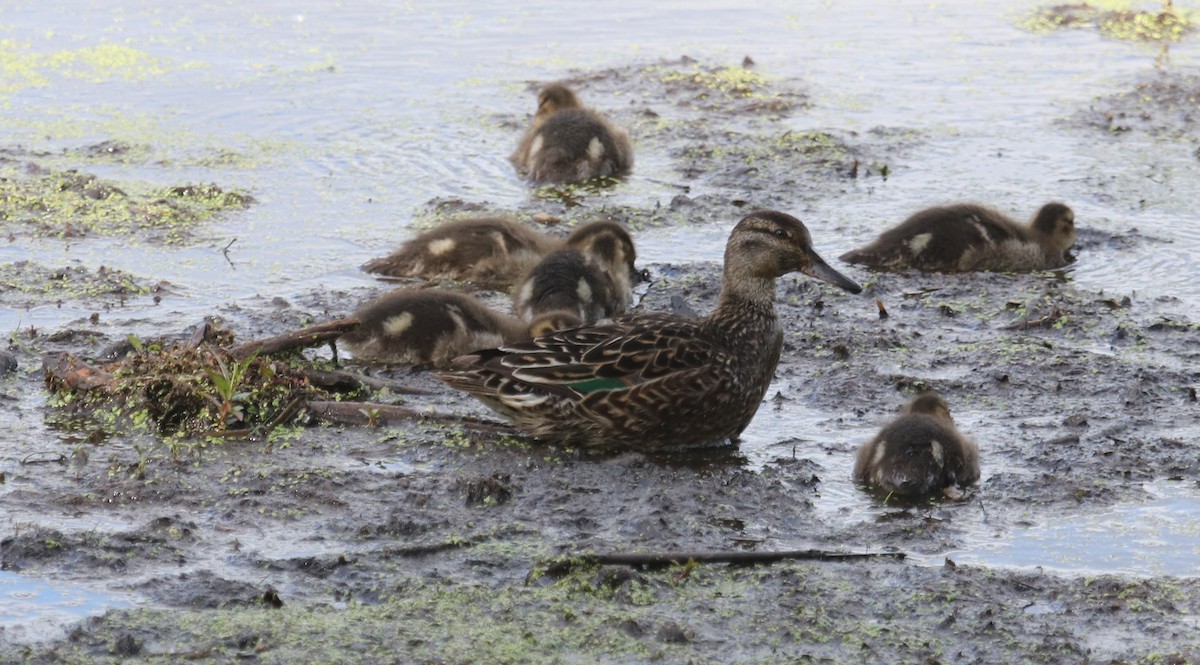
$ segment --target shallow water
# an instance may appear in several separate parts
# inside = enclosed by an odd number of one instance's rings
[[[75,621],[101,613],[111,608],[125,607],[131,604],[127,595],[106,591],[97,592],[82,585],[34,579],[6,571],[0,571],[0,636],[16,641],[37,641],[55,637],[61,632],[59,625],[64,622]]]
[[[1069,275],[1082,286],[1140,300],[1174,295],[1176,312],[1193,312],[1199,304],[1200,165],[1189,142],[1134,134],[1113,142],[1091,130],[1061,126],[1097,97],[1127,90],[1153,67],[1156,50],[1105,38],[1085,30],[1033,35],[1013,25],[1035,2],[772,3],[752,11],[730,2],[704,1],[675,5],[567,2],[545,9],[498,3],[440,3],[435,6],[274,2],[199,4],[18,2],[0,15],[1,54],[28,65],[0,76],[0,125],[8,143],[52,151],[114,140],[150,147],[150,159],[85,167],[99,176],[173,184],[210,181],[249,189],[260,203],[205,230],[202,241],[182,248],[147,247],[138,241],[22,239],[0,250],[0,260],[115,267],[173,286],[159,306],[143,299],[104,315],[129,332],[177,330],[226,303],[372,285],[356,266],[395,247],[424,203],[439,196],[515,207],[531,195],[505,159],[518,137],[495,118],[525,116],[534,104],[525,83],[563,77],[571,68],[594,69],[689,55],[707,63],[736,64],[749,54],[767,76],[800,81],[814,105],[788,119],[779,130],[821,128],[863,132],[879,126],[914,130],[922,138],[892,165],[890,178],[855,181],[836,199],[810,201],[797,191],[793,211],[810,225],[817,250],[830,260],[920,207],[956,199],[983,200],[1024,219],[1048,199],[1073,205],[1079,226],[1156,238],[1129,251],[1084,250]],[[1093,572],[1194,574],[1200,495],[1192,488],[1163,482],[1150,489],[1153,499],[998,537],[979,521],[980,549],[949,553],[960,561]],[[879,425],[792,404],[777,412],[767,404],[746,434],[743,450],[754,465],[792,454],[811,456],[829,472],[817,508],[847,521],[875,519],[883,509],[847,482],[853,449]],[[644,262],[718,261],[732,218],[679,228],[648,229],[637,237]],[[672,201],[677,177],[664,157],[639,153],[635,176],[608,195],[613,203],[649,208]],[[12,468],[29,448],[52,447],[61,439],[41,422],[41,397],[21,396],[14,409],[0,410],[0,427],[22,440],[21,451],[4,446],[1,468]],[[55,329],[90,314],[87,304],[46,305],[23,311],[0,311],[0,329]],[[4,616],[25,607],[90,608],[96,599],[48,585],[4,596]],[[128,47],[142,58],[129,65],[110,59],[99,67],[52,65],[50,55],[85,56],[104,44]],[[1195,68],[1200,40],[1191,39],[1171,50],[1171,68]]]

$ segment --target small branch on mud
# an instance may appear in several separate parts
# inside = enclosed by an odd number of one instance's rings
[[[387,390],[394,394],[413,395],[425,395],[436,394],[431,391],[408,387],[398,382],[368,376],[344,370],[329,371],[313,369],[306,369],[301,372],[308,378],[311,384],[323,389],[338,392],[349,392],[364,388],[368,388],[376,390]]]
[[[22,459],[20,463],[23,465],[48,464],[55,463],[64,464],[68,461],[66,457],[63,453],[47,452],[39,452],[31,453]]]
[[[556,573],[564,573],[574,566],[595,564],[608,565],[622,565],[640,567],[662,567],[686,564],[690,562],[716,564],[733,564],[738,565],[772,563],[785,560],[805,560],[836,561],[875,558],[890,558],[902,560],[907,556],[902,552],[856,553],[810,550],[761,551],[740,551],[734,552],[712,551],[686,552],[585,554],[556,562],[552,567]]]
[[[224,255],[228,256],[228,252],[232,246],[238,239],[236,236],[229,241],[226,246],[223,247],[221,251]]]
[[[378,426],[405,421],[415,421],[436,424],[460,425],[468,430],[493,435],[520,435],[516,429],[502,424],[471,417],[418,411],[404,407],[366,402],[309,401],[305,404],[314,417],[333,423],[360,426]]]
[[[229,353],[235,358],[243,359],[253,354],[267,355],[289,350],[314,346],[335,339],[359,326],[361,321],[352,317],[322,323],[278,336],[244,343],[229,349]]]

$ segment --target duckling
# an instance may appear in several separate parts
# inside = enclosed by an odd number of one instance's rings
[[[514,292],[514,311],[528,321],[541,312],[560,310],[572,312],[586,324],[622,313],[630,305],[632,281],[638,276],[634,263],[636,254],[632,239],[621,225],[608,221],[597,221],[582,225],[568,237],[566,248],[550,253],[521,279],[519,288]]]
[[[529,325],[511,316],[494,311],[472,296],[450,291],[405,289],[393,291],[363,305],[354,313],[361,323],[358,328],[339,338],[359,359],[385,363],[420,365],[447,366],[450,360],[462,354],[530,338]]]
[[[752,420],[769,386],[782,351],[783,331],[774,309],[777,277],[798,271],[855,293],[862,287],[829,267],[814,251],[809,233],[799,220],[782,212],[765,210],[748,214],[733,229],[726,247],[723,285],[717,308],[706,317],[694,318],[663,314],[628,315],[456,358],[450,370],[436,372],[450,386],[470,393],[532,435],[563,443],[599,449],[651,450],[721,444],[734,441]]]
[[[620,293],[612,276],[598,265],[595,259],[575,249],[567,248],[550,253],[521,280],[520,286],[514,293],[514,312],[527,321],[544,312],[563,310],[570,312],[583,321],[590,323],[624,312],[628,297]]]
[[[593,221],[580,225],[567,237],[566,246],[580,251],[598,260],[601,267],[608,272],[615,282],[620,293],[626,296],[625,306],[633,285],[643,281],[642,274],[635,268],[636,250],[632,238],[623,226],[613,221]]]
[[[633,163],[632,149],[627,133],[614,125],[602,113],[582,107],[571,88],[559,83],[553,83],[542,89],[538,97],[538,108],[531,128],[521,140],[516,150],[509,158],[516,168],[532,181],[542,183],[559,183],[574,182],[596,177],[625,175],[630,171]]]
[[[373,259],[362,266],[364,271],[395,277],[422,277],[428,279],[469,280],[483,287],[507,289],[545,254],[560,246],[561,242],[516,221],[504,218],[480,217],[450,221],[408,240],[397,251],[386,257]]]
[[[949,497],[956,490],[955,485],[967,486],[978,480],[980,473],[977,444],[959,433],[951,417],[948,404],[935,391],[925,391],[912,400],[902,415],[886,425],[874,438],[859,449],[854,470],[855,480],[898,496],[921,499],[945,491]]]
[[[878,270],[896,270],[910,267],[925,271],[952,272],[987,271],[1029,271],[1061,268],[1073,260],[1067,252],[1076,240],[1073,211],[1062,203],[1046,203],[1029,224],[1021,224],[990,208],[974,204],[960,204],[930,208],[916,213],[897,226],[884,232],[870,245],[842,254],[842,261],[866,265]]]
[[[545,311],[533,317],[528,324],[529,336],[534,338],[581,326],[583,322],[576,313],[568,310],[559,309]]]

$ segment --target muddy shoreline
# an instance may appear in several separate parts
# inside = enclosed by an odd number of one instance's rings
[[[61,663],[195,661],[497,663],[560,662],[1042,662],[1184,663],[1200,661],[1200,580],[1193,576],[1080,575],[1043,568],[994,567],[956,562],[947,553],[1109,507],[1146,501],[1153,482],[1196,489],[1200,471],[1193,438],[1200,419],[1200,324],[1175,300],[1077,288],[1068,269],[1054,273],[957,275],[878,274],[846,269],[867,288],[856,297],[792,276],[779,283],[778,309],[786,334],[781,364],[758,420],[807,409],[824,415],[811,432],[794,426],[749,451],[733,448],[688,455],[598,455],[432,425],[295,428],[265,441],[230,441],[173,452],[170,439],[65,422],[50,404],[20,416],[55,421],[63,440],[42,458],[6,464],[1,499],[15,526],[0,536],[0,564],[6,572],[128,594],[137,601],[45,635],[0,627],[0,662]],[[770,122],[809,103],[800,89],[745,76],[735,68],[699,66],[692,78],[664,75],[662,67],[688,68],[694,63],[675,62],[577,76],[576,84],[598,95],[619,84],[705,110],[706,122],[656,117],[636,104],[613,115],[631,126],[640,150],[667,153],[687,191],[661,206],[608,205],[603,192],[547,190],[513,213],[574,221],[602,213],[626,221],[636,232],[693,220],[734,222],[748,208],[831,198],[904,167],[906,150],[923,139],[914,131],[777,133]],[[926,386],[938,389],[980,444],[984,478],[960,502],[873,506],[869,518],[823,509],[826,495],[857,492],[845,469],[864,436]],[[105,314],[52,330],[18,330],[10,347],[21,368],[0,380],[6,399],[41,390],[40,356],[60,350],[91,357],[126,338],[121,305],[130,292],[105,287],[107,276],[83,271],[68,276],[98,284],[63,297]],[[386,285],[230,304],[217,313],[243,341],[342,316]],[[908,558],[641,567],[571,563],[590,553],[808,550],[903,553]],[[638,305],[644,311],[668,311],[679,297],[700,313],[715,306],[720,267],[711,261],[668,265],[642,254],[653,279]],[[385,397],[408,406],[479,416],[488,412],[421,371],[370,370],[433,395]],[[1079,263],[1158,241],[1150,233],[1108,233],[1080,224]],[[431,201],[426,208],[439,214],[489,203]],[[171,322],[150,322],[166,338],[187,336]],[[1095,117],[1079,117],[1067,131],[1096,130]],[[812,227],[815,247],[842,229]],[[29,298],[16,289],[1,296],[13,307]],[[725,81],[749,88],[751,96],[724,93]],[[121,279],[153,284],[151,275]]]

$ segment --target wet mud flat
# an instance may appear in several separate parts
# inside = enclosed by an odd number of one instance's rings
[[[782,360],[758,419],[803,409],[826,414],[815,431],[793,427],[753,446],[682,455],[595,454],[440,425],[394,422],[362,427],[305,426],[281,430],[266,440],[228,440],[172,449],[175,439],[60,421],[65,436],[6,469],[1,492],[6,512],[29,516],[0,538],[0,561],[7,572],[130,595],[137,601],[34,640],[21,627],[0,631],[0,661],[39,663],[257,661],[471,663],[584,662],[1044,662],[1185,663],[1200,660],[1200,582],[1194,577],[1121,575],[966,565],[944,556],[984,538],[1009,539],[1017,530],[1147,499],[1151,482],[1195,488],[1200,470],[1194,442],[1200,427],[1200,326],[1177,300],[1082,290],[1065,273],[954,275],[883,274],[846,270],[867,288],[854,297],[793,276],[780,280],[778,309],[786,334]],[[704,124],[637,107],[618,113],[645,145],[661,144],[690,188],[665,206],[606,205],[603,194],[556,190],[532,199],[519,215],[551,214],[570,220],[604,212],[643,228],[694,219],[734,221],[748,206],[778,205],[799,173],[809,197],[837,197],[860,178],[878,178],[919,135],[893,128],[854,136],[833,132],[782,136],[732,110],[777,114],[803,109],[801,93],[730,98]],[[910,505],[878,504],[868,517],[828,508],[829,497],[855,492],[847,470],[856,448],[918,390],[929,387],[946,397],[963,429],[980,443],[983,479],[959,501]],[[40,355],[61,350],[92,358],[124,339],[121,305],[129,290],[94,288],[65,295],[109,312],[50,331],[23,331],[11,351],[22,368],[0,382],[8,401],[41,390]],[[246,340],[337,317],[379,288],[238,303],[219,310],[224,326]],[[638,308],[663,312],[678,298],[700,313],[715,306],[721,266],[712,263],[665,265],[642,253],[653,278]],[[431,394],[374,398],[443,413],[486,415],[484,409],[421,370],[368,370]],[[842,560],[790,558],[754,564],[688,563],[691,552],[759,553],[810,550],[884,556]],[[736,71],[715,68],[688,78],[641,67],[666,94],[695,98],[697,86],[748,85]],[[1155,238],[1083,229],[1078,260],[1092,262]],[[603,564],[594,555],[663,554],[664,565]],[[188,336],[179,320],[153,323],[166,339]],[[601,90],[608,76],[577,80]],[[461,204],[433,202],[441,214]],[[58,417],[48,405],[33,416]],[[1068,131],[1087,131],[1083,117]]]
[[[1148,481],[1195,483],[1197,458],[1179,431],[1195,431],[1200,330],[1190,322],[1139,314],[1138,302],[1114,302],[1047,275],[880,276],[857,298],[789,277],[780,287],[780,313],[788,333],[776,385],[759,415],[803,403],[847,422],[883,422],[919,387],[934,387],[947,397],[959,418],[988,412],[970,432],[981,442],[984,478],[961,502],[889,507],[873,520],[848,521],[815,509],[825,491],[844,491],[851,480],[835,471],[862,441],[850,435],[837,446],[813,445],[802,431],[776,442],[779,453],[757,467],[735,449],[685,455],[598,455],[438,426],[310,427],[272,441],[228,441],[174,461],[161,443],[121,439],[62,446],[62,463],[26,465],[6,479],[6,508],[27,513],[30,521],[0,541],[6,570],[131,592],[146,603],[83,621],[57,641],[32,645],[15,638],[5,649],[14,662],[138,662],[246,658],[274,662],[396,659],[401,662],[559,662],[578,653],[595,662],[661,661],[964,662],[1192,662],[1200,653],[1195,627],[1200,584],[1195,578],[1088,576],[958,565],[937,555],[969,544],[981,519],[996,533],[1141,498]],[[646,567],[594,564],[589,554],[808,550],[910,554],[908,560],[781,561],[756,565],[687,564]],[[717,265],[651,266],[657,278],[640,306],[661,309],[676,295],[703,312],[715,304]],[[424,373],[403,369],[386,374],[436,395],[405,398],[405,403],[476,414],[482,410]],[[874,298],[883,302],[890,316],[880,320]]]

